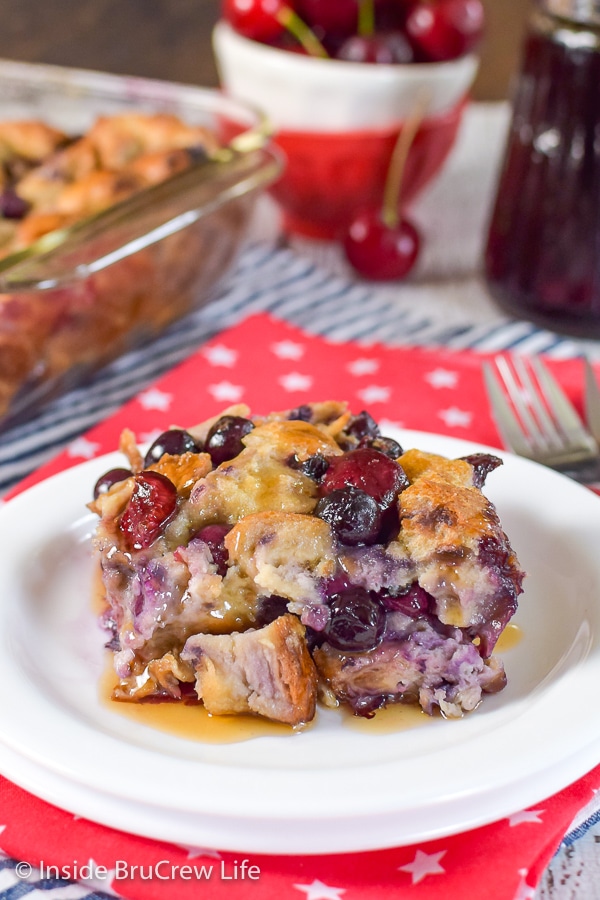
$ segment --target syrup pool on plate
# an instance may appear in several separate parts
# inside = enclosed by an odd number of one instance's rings
[[[249,715],[227,716],[211,716],[200,702],[146,702],[136,703],[112,700],[111,696],[117,682],[112,666],[112,659],[109,659],[100,687],[101,702],[114,713],[145,726],[159,730],[184,739],[206,743],[235,743],[258,737],[270,736],[283,737],[292,736],[310,727],[296,728],[280,723],[271,722],[265,719]]]
[[[112,666],[112,656],[108,655],[106,668],[100,684],[100,701],[114,713],[146,726],[189,740],[207,743],[235,743],[263,736],[288,737],[300,734],[313,726],[318,718],[318,712],[314,721],[302,727],[295,728],[250,715],[228,716],[211,716],[199,702],[150,702],[134,703],[112,700],[111,696],[117,681]],[[368,734],[387,734],[423,726],[435,720],[416,705],[396,703],[380,710],[370,720],[341,709],[337,710],[342,726]],[[512,649],[521,641],[523,634],[519,625],[509,623],[498,640],[495,653],[503,653]]]

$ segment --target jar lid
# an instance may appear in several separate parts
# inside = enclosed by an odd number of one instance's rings
[[[600,0],[542,0],[542,8],[547,12],[553,15],[579,23],[597,26],[600,26]]]

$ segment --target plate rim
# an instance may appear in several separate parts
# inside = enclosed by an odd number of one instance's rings
[[[504,460],[517,461],[519,466],[533,467],[531,471],[544,472],[544,477],[558,478],[563,485],[568,485],[568,490],[576,489],[581,497],[594,497],[588,491],[566,478],[528,461],[514,456],[502,450],[488,447],[475,440],[458,438],[426,432],[419,432],[406,429],[398,429],[398,435],[404,438],[403,443],[405,447],[409,447],[409,441],[415,441],[410,446],[422,446],[424,442],[439,443],[447,448],[463,448],[458,455],[466,455],[465,447],[469,447],[469,452],[492,452]],[[544,779],[540,773],[538,788],[530,802],[535,802],[565,786],[576,777],[584,774],[600,760],[600,729],[592,742],[580,748],[566,760],[562,760],[564,767],[562,772],[547,772]],[[72,479],[83,478],[90,472],[89,484],[92,485],[91,474],[97,470],[99,474],[111,465],[111,460],[123,457],[116,451],[73,466],[35,485],[8,501],[0,510],[0,519],[9,515],[11,509],[16,509],[21,505],[26,505],[37,492],[52,491],[53,485],[60,484],[63,479],[67,483]],[[253,847],[248,849],[271,853],[310,852],[343,852],[344,847],[336,846],[334,850],[327,847],[319,851],[314,848],[314,841],[307,833],[304,847],[296,851],[287,844],[283,837],[280,848],[274,850],[272,846]],[[405,839],[399,839],[397,829],[392,844],[411,843],[415,840],[429,839],[428,834],[433,833],[436,837],[464,830],[464,826],[453,829],[449,824],[440,832],[439,827],[432,824],[431,828],[415,838],[415,834],[407,833]],[[0,764],[6,766],[6,760],[11,750],[16,751],[15,742],[5,733],[5,729],[0,723]],[[353,842],[350,837],[344,838],[346,850],[353,851],[376,849],[368,834],[363,834]],[[48,772],[57,774],[57,770],[50,767],[35,755],[30,754],[28,760],[35,769],[38,779]],[[470,822],[469,827],[476,827],[499,817],[491,812],[486,816],[483,812],[478,816],[479,822]],[[316,820],[295,816],[293,820],[313,827],[315,822],[327,821],[327,817],[319,816]],[[134,798],[123,798],[114,794],[110,796],[117,796],[117,806],[129,802],[135,802]],[[0,622],[5,612],[5,603],[0,598]],[[239,821],[249,823],[253,818],[237,814]],[[23,773],[14,770],[13,775],[18,784]],[[214,810],[197,814],[215,818]],[[83,790],[93,788],[88,782],[80,781]],[[245,849],[238,846],[227,848],[221,840],[221,849]],[[378,816],[372,811],[365,814],[372,820]],[[442,452],[446,455],[451,455],[440,447],[432,452]],[[270,815],[268,820],[274,823],[281,820]],[[360,819],[364,819],[365,813],[354,814]],[[15,769],[9,759],[8,769]],[[260,835],[251,840],[261,842]],[[70,778],[71,783],[77,783],[77,778]],[[0,708],[2,708],[3,698],[0,694]],[[169,839],[162,833],[159,839]],[[386,810],[383,814],[391,814],[392,810]],[[377,847],[381,846],[380,839],[377,839]],[[114,827],[119,827],[118,823],[112,823]],[[182,808],[174,811],[183,813]],[[157,837],[154,833],[147,837]],[[392,430],[387,426],[386,433]],[[397,761],[392,767],[397,767]],[[11,777],[9,771],[6,777]],[[407,814],[405,808],[402,814]],[[27,784],[20,784],[26,788]],[[156,807],[162,809],[164,805]],[[111,824],[109,821],[102,824]],[[595,497],[593,502],[598,502]],[[26,778],[32,778],[31,774]]]

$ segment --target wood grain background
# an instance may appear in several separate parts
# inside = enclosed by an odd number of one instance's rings
[[[40,62],[171,80],[214,87],[217,79],[210,43],[211,30],[218,16],[219,0],[0,0],[0,57],[29,62]],[[521,40],[529,6],[528,0],[484,0],[487,14],[487,31],[482,50],[482,64],[474,92],[476,100],[496,100],[509,96],[511,80],[519,61]]]

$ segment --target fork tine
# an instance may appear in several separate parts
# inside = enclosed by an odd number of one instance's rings
[[[534,423],[536,440],[539,440],[541,445],[551,448],[558,449],[564,447],[564,439],[559,432],[540,395],[540,388],[535,384],[530,370],[527,366],[524,357],[518,356],[513,359],[513,364],[526,393],[527,402],[533,411],[535,418]],[[537,425],[538,421],[542,429],[540,430]],[[529,426],[532,432],[534,430]]]
[[[561,429],[570,442],[579,443],[583,446],[592,450],[597,449],[596,442],[583,424],[577,412],[566,395],[539,358],[535,357],[530,360],[539,383],[544,392],[547,402]]]
[[[514,373],[505,357],[500,356],[496,358],[496,365],[505,385],[512,403],[525,428],[530,443],[532,442],[544,448],[548,448],[552,442],[552,438],[558,438],[553,423],[548,419],[550,427],[550,441],[545,433],[538,427],[538,420],[543,417],[543,411],[541,417],[539,407],[543,405],[539,401],[536,390],[522,359],[518,357],[513,359],[513,366],[519,377],[521,384],[517,380]],[[534,418],[530,411],[530,407],[534,408],[538,419]]]
[[[531,447],[518,420],[514,414],[503,390],[490,364],[485,362],[483,366],[484,381],[498,428],[507,448],[519,455],[527,457],[531,457]]]

